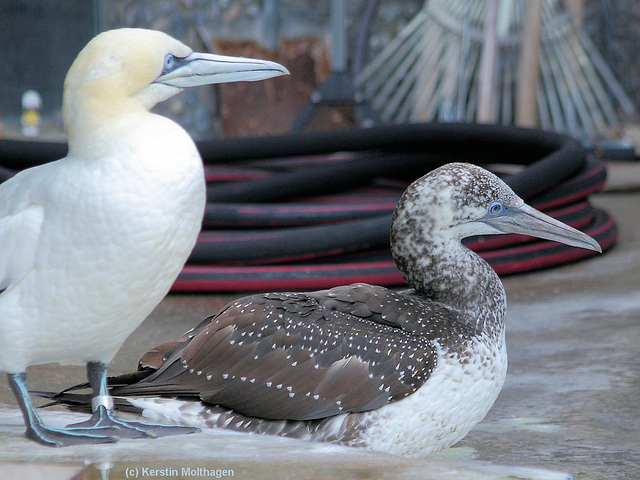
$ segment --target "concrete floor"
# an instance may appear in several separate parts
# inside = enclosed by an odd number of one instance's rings
[[[216,478],[375,479],[419,479],[570,478],[570,473],[580,480],[640,478],[640,270],[640,192],[604,193],[592,197],[593,203],[613,213],[619,222],[620,238],[616,248],[602,256],[561,268],[504,278],[509,299],[508,326],[509,371],[505,387],[489,415],[460,444],[429,461],[408,459],[324,444],[314,444],[287,439],[212,431],[184,437],[123,441],[111,446],[76,447],[54,450],[24,440],[22,422],[3,377],[0,387],[0,468],[3,478],[37,479],[110,478]],[[148,348],[179,335],[234,296],[198,295],[169,295],[124,346],[111,367],[112,374],[135,370],[136,359]],[[56,390],[84,380],[83,368],[43,366],[29,369],[29,382],[31,389]],[[47,422],[62,424],[77,420],[79,414],[47,410],[44,415]],[[233,469],[234,477],[224,473],[223,469]],[[143,468],[166,469],[153,472]]]

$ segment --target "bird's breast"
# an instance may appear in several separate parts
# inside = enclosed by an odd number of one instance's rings
[[[366,444],[373,449],[402,455],[426,457],[443,450],[463,438],[487,413],[497,398],[506,377],[507,357],[504,341],[495,342],[478,339],[468,343],[467,351],[453,351],[438,343],[438,366],[424,385],[413,394],[402,400],[386,405],[373,414],[374,419],[362,436]]]
[[[105,277],[121,278],[124,285],[149,289],[156,282],[162,283],[163,287],[177,275],[194,245],[201,225],[205,202],[205,188],[202,164],[198,153],[191,139],[179,130],[164,127],[155,131],[153,137],[144,135],[146,130],[122,139],[120,144],[98,162],[73,162],[76,171],[66,177],[71,183],[62,195],[61,203],[72,205],[71,211],[58,210],[62,216],[57,223],[66,223],[66,228],[58,226],[58,231],[65,231],[67,237],[72,237],[76,249],[88,265],[92,265]]]
[[[37,293],[38,301],[31,306],[21,305],[20,322],[34,323],[24,328],[37,328],[43,338],[77,338],[83,352],[71,352],[76,359],[95,354],[97,359],[108,361],[124,340],[164,297],[183,266],[197,239],[205,204],[205,188],[202,163],[193,142],[178,126],[175,132],[161,121],[155,131],[157,138],[138,132],[124,138],[115,146],[96,153],[96,158],[81,158],[75,153],[37,174],[38,201],[45,206],[44,218],[34,270],[20,285],[21,290]],[[57,361],[65,351],[47,352],[38,350],[40,356],[31,361]]]

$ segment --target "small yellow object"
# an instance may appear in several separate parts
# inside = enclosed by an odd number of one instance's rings
[[[32,109],[27,109],[29,110],[24,110],[22,114],[21,121],[24,126],[30,126],[28,127],[37,126],[40,122],[40,115],[38,110]]]
[[[32,90],[26,90],[22,96],[22,110],[23,112],[21,117],[22,131],[23,135],[28,136],[34,136],[39,133],[40,115],[39,110],[42,106],[42,98],[38,91]]]

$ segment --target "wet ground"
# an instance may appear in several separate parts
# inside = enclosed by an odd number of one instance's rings
[[[577,480],[640,478],[640,200],[640,193],[603,193],[591,198],[593,203],[610,211],[617,217],[621,233],[616,249],[591,260],[550,270],[504,278],[509,300],[508,325],[509,371],[505,387],[489,415],[461,443],[431,460],[415,460],[324,444],[315,444],[286,439],[213,431],[182,437],[122,441],[115,445],[48,449],[24,440],[22,421],[3,378],[0,387],[0,477],[9,479],[132,478],[428,479],[569,478],[573,474]],[[233,297],[170,295],[127,342],[111,368],[112,374],[134,370],[138,356],[152,346],[177,336]],[[29,369],[29,385],[33,389],[55,390],[84,380],[83,368],[43,366]],[[80,414],[49,410],[44,413],[46,422],[61,424],[76,421]]]

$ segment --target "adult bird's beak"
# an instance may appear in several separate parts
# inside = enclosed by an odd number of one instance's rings
[[[184,58],[179,58],[168,55],[165,59],[165,67],[160,77],[153,82],[175,87],[180,89],[211,84],[242,81],[256,81],[289,74],[288,70],[280,64],[270,61],[239,57],[234,57],[194,52]]]
[[[600,245],[591,237],[523,203],[520,207],[507,207],[500,216],[482,219],[484,222],[505,233],[514,233],[528,235],[562,243],[568,245],[587,249],[602,253]]]

